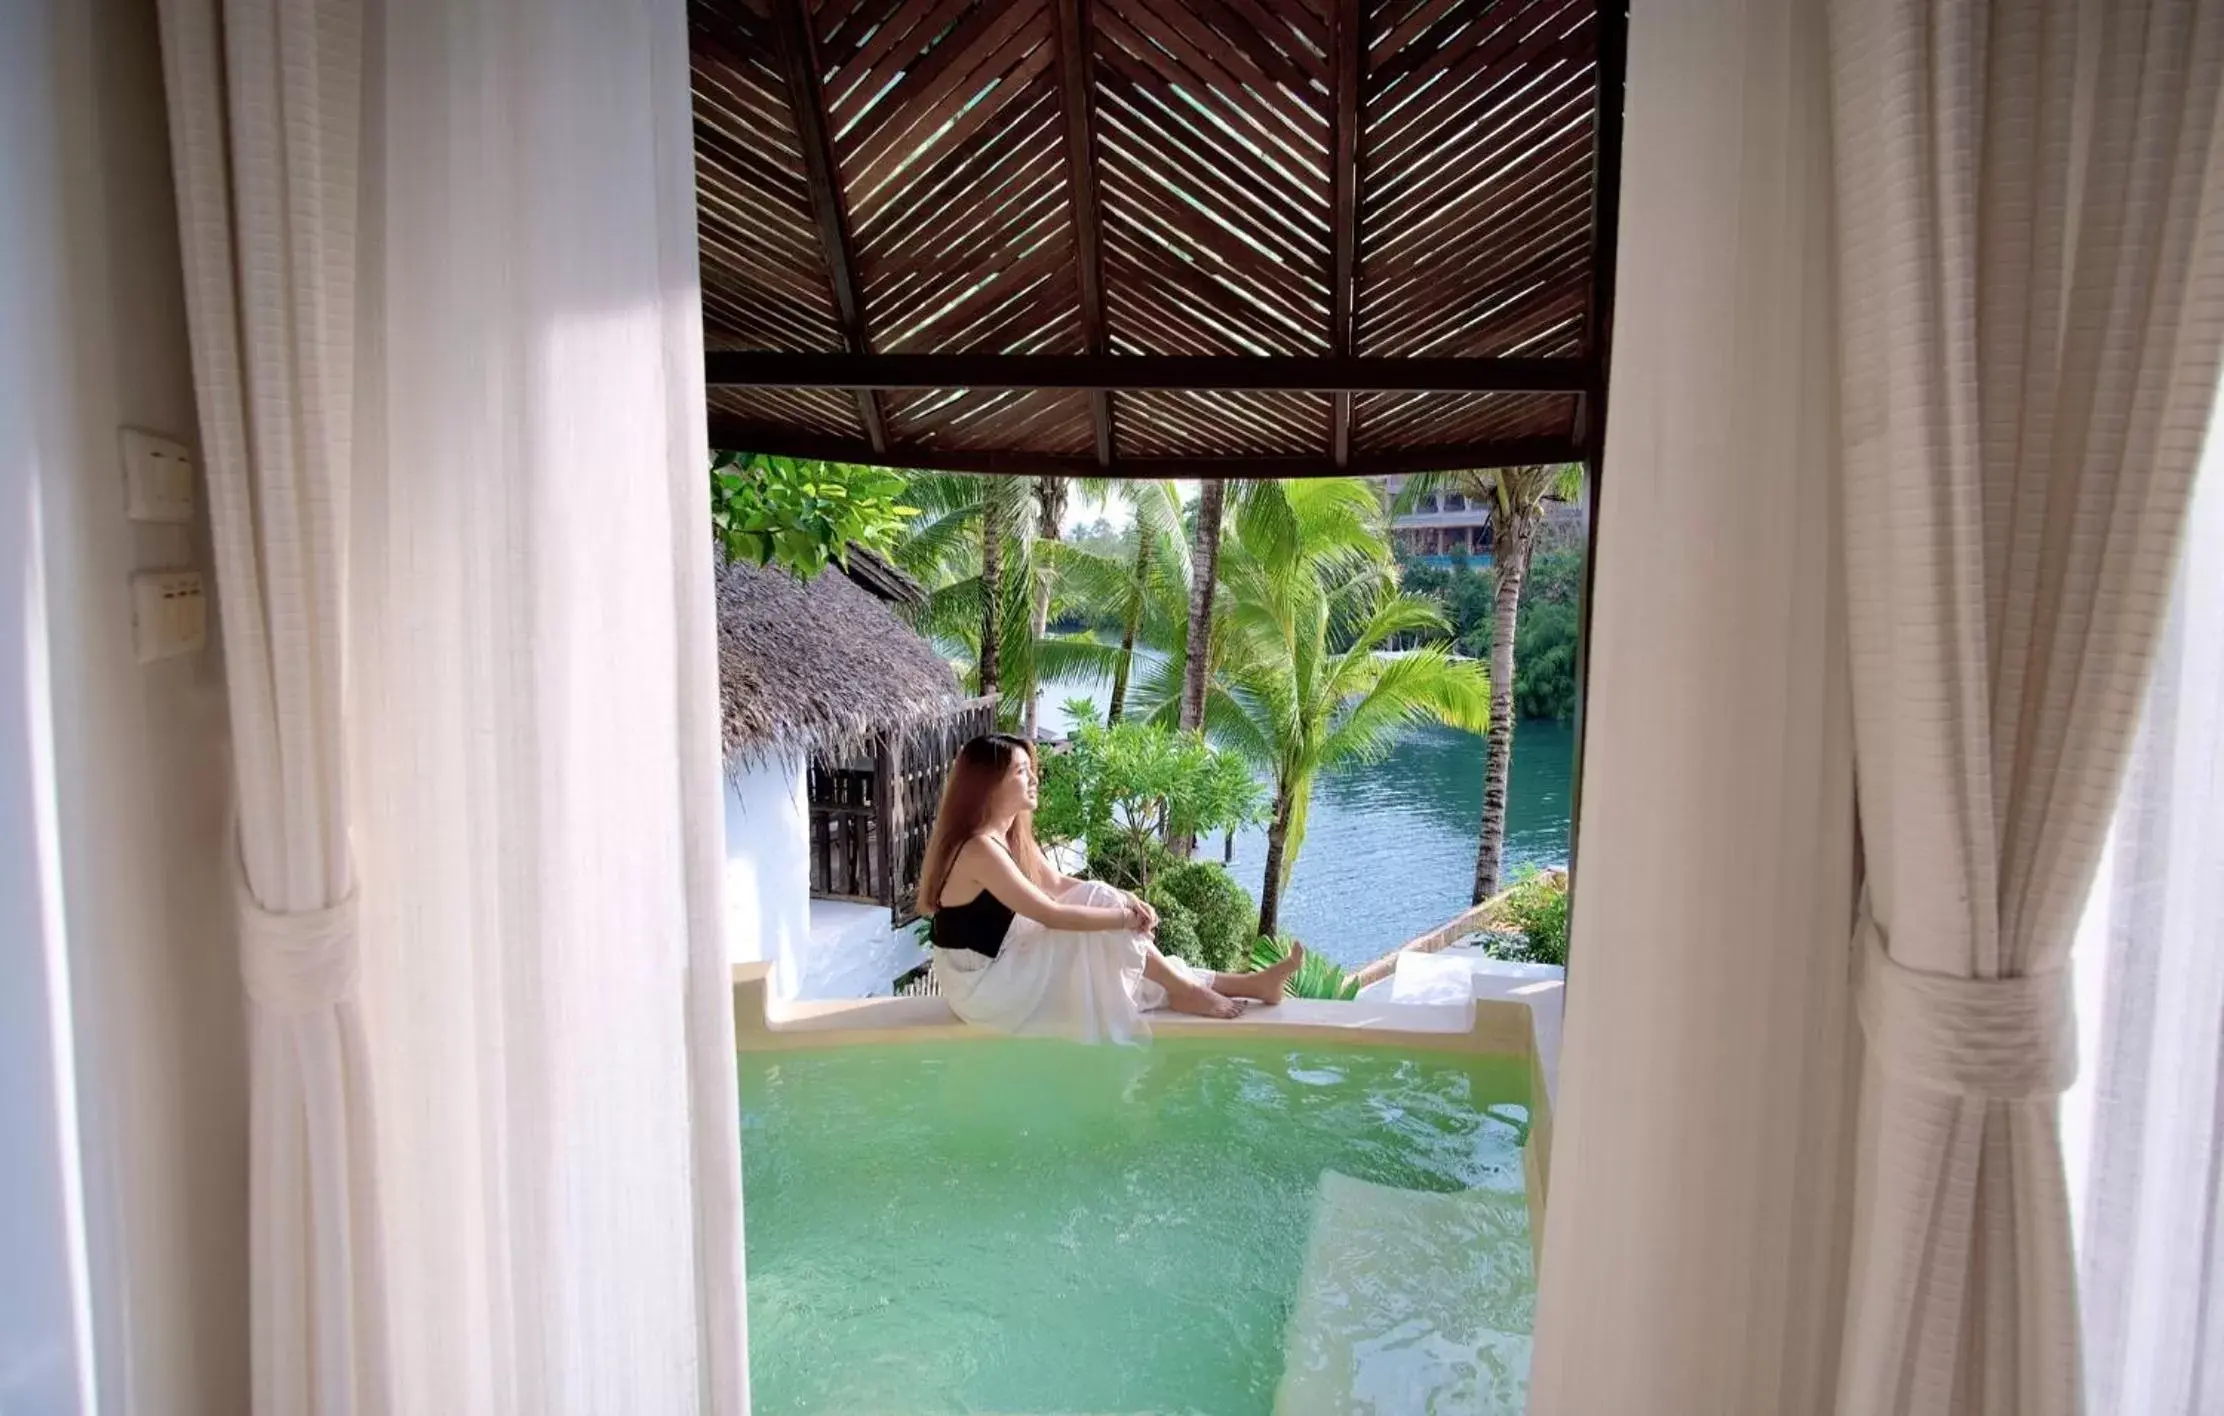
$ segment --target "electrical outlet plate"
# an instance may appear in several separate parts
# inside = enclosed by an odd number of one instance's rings
[[[131,578],[135,643],[139,662],[148,663],[201,649],[207,638],[207,601],[202,573],[191,570],[141,572]]]
[[[134,521],[165,523],[190,523],[194,515],[195,471],[193,454],[186,444],[141,430],[125,428],[120,435],[127,499],[127,515]]]

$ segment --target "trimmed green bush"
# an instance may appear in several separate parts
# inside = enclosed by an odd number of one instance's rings
[[[1157,878],[1158,891],[1182,904],[1193,915],[1200,953],[1197,962],[1220,973],[1235,970],[1253,935],[1259,909],[1248,893],[1219,863],[1194,859],[1165,866]]]
[[[1102,881],[1121,889],[1139,892],[1176,863],[1171,853],[1154,838],[1138,838],[1123,832],[1107,831],[1090,837],[1086,844],[1087,860],[1084,874],[1089,878]]]
[[[1203,957],[1195,914],[1160,885],[1156,885],[1144,898],[1158,912],[1159,922],[1154,939],[1161,953],[1201,967],[1211,967]]]

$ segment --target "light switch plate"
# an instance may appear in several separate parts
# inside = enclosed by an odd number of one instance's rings
[[[138,661],[144,664],[203,648],[207,638],[207,603],[202,573],[190,569],[136,573],[131,580],[134,615],[134,635]]]
[[[127,496],[127,516],[136,522],[189,523],[194,515],[195,469],[193,454],[186,444],[141,430],[125,428],[120,435]]]

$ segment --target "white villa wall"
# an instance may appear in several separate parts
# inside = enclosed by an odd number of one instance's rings
[[[890,910],[883,905],[821,899],[811,901],[811,952],[795,996],[809,1001],[886,996],[892,994],[894,980],[927,960],[928,955],[912,929],[895,927]]]
[[[121,424],[196,439],[154,0],[30,0],[0,7],[0,1157],[0,1411],[75,1412],[96,1409],[231,1416],[248,1409],[245,1029],[224,848],[230,765],[221,664],[215,649],[142,667],[134,657],[127,578],[135,569],[209,561],[205,529],[135,526],[125,520],[116,442]]]
[[[891,992],[894,979],[926,958],[910,930],[896,929],[886,906],[810,897],[808,785],[802,757],[784,755],[727,774],[725,789],[727,939],[732,961],[774,963],[774,997],[781,1002],[882,996]]]
[[[777,998],[796,998],[811,948],[811,902],[809,894],[808,807],[804,760],[800,755],[780,755],[728,772],[725,787],[726,899],[729,956],[736,962],[772,962]]]

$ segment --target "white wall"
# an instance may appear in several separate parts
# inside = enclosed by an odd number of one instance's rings
[[[776,997],[793,999],[802,980],[811,943],[808,840],[808,807],[804,760],[799,756],[778,756],[728,772],[725,788],[726,900],[729,955],[735,962],[764,961],[774,962]]]
[[[215,650],[142,668],[133,656],[127,577],[136,568],[208,562],[205,529],[134,527],[124,519],[115,430],[128,424],[193,439],[195,430],[153,0],[15,0],[0,9],[0,1156],[0,1411],[31,1413],[83,1410],[96,1387],[99,1410],[239,1414],[246,1399],[246,1098],[243,1017],[223,851],[229,774],[221,666]]]

